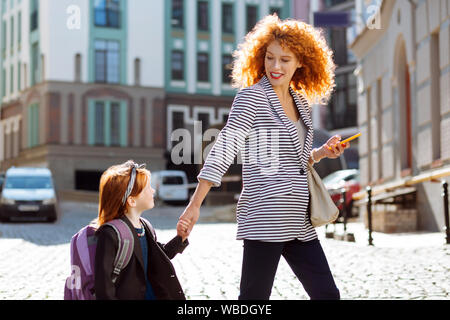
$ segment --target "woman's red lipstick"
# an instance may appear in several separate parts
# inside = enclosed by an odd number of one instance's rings
[[[278,73],[274,73],[270,72],[270,76],[274,79],[280,79],[283,75],[284,74]]]

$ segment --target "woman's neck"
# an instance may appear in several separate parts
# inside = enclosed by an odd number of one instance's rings
[[[125,215],[130,221],[135,228],[141,228],[140,215],[141,217],[142,212],[135,210],[134,211],[132,207],[130,210],[125,213]]]
[[[289,99],[290,95],[289,88],[289,86],[276,86],[278,87],[273,87],[273,89],[277,95],[280,102],[282,104]]]

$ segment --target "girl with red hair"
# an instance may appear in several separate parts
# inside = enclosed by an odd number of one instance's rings
[[[154,190],[150,185],[151,176],[150,171],[130,160],[122,164],[116,165],[109,168],[102,174],[100,182],[99,205],[99,213],[96,221],[98,228],[96,234],[98,239],[95,260],[95,293],[97,299],[129,299],[136,300],[185,299],[181,286],[176,276],[175,270],[170,260],[178,253],[182,253],[188,243],[187,238],[189,233],[180,229],[172,240],[166,244],[157,243],[155,231],[149,222],[141,218],[142,212],[154,207]],[[134,241],[133,254],[128,264],[113,282],[113,271],[114,261],[118,248],[118,237],[114,229],[104,224],[114,219],[122,219],[133,233]],[[188,226],[181,219],[178,224]]]

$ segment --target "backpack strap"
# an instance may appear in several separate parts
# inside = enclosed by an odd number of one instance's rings
[[[132,232],[127,224],[123,220],[119,219],[114,219],[104,224],[111,226],[115,230],[118,237],[118,248],[114,262],[114,266],[112,278],[113,283],[115,283],[120,273],[127,265],[131,259],[133,253],[134,247],[134,237]]]
[[[156,234],[154,229],[152,225],[147,219],[140,217],[140,219],[143,223],[144,224],[147,226],[150,231],[152,235],[154,240],[156,241]]]

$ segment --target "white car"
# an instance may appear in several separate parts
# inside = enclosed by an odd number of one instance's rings
[[[162,171],[155,171],[151,173],[151,185],[154,190],[155,188],[155,198],[166,202],[187,202],[189,198],[189,189],[187,176],[185,172],[177,170],[164,170]]]
[[[57,200],[51,173],[50,169],[44,168],[22,167],[11,167],[6,172],[0,199],[0,220],[25,221],[46,221],[55,222],[58,216]]]

